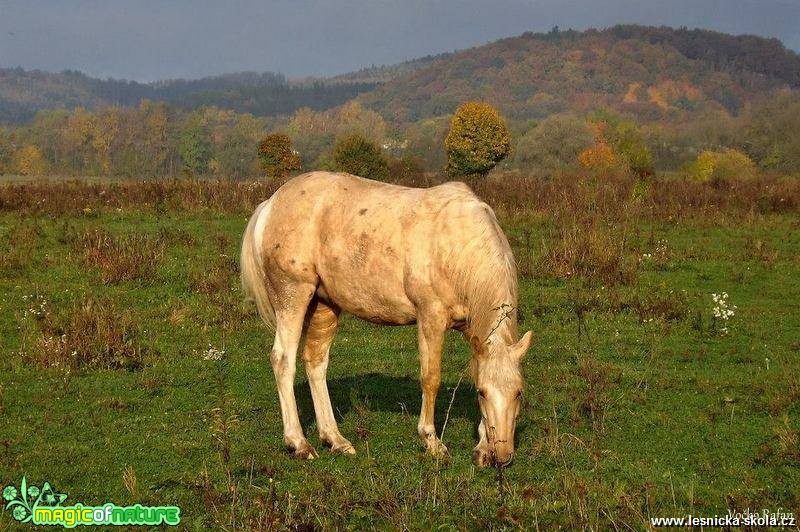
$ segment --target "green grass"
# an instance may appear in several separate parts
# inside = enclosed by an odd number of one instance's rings
[[[346,317],[332,349],[329,385],[341,430],[358,448],[356,457],[332,456],[320,446],[313,423],[313,409],[300,364],[296,390],[306,433],[321,455],[317,461],[294,461],[284,452],[278,401],[268,357],[271,339],[251,308],[241,303],[236,273],[227,272],[222,290],[202,294],[192,289],[192,275],[203,276],[228,256],[236,257],[246,215],[110,212],[58,219],[0,215],[1,251],[24,259],[5,261],[0,283],[0,483],[18,485],[23,476],[37,486],[46,481],[70,496],[66,503],[180,505],[183,524],[188,528],[294,526],[421,528],[538,527],[645,528],[648,516],[726,514],[729,508],[800,511],[798,430],[800,418],[800,234],[795,216],[751,217],[714,224],[704,221],[640,225],[628,247],[631,255],[653,254],[657,241],[666,240],[666,251],[641,263],[635,283],[607,287],[586,278],[525,278],[521,284],[522,328],[535,331],[534,345],[525,359],[526,399],[519,421],[516,462],[503,472],[475,469],[470,460],[478,417],[474,391],[466,377],[457,390],[444,437],[452,458],[439,462],[424,455],[415,430],[420,400],[415,328],[380,328]],[[31,306],[30,294],[42,296],[53,313],[63,313],[87,296],[107,299],[136,324],[145,367],[138,369],[44,368],[25,362],[19,352],[36,334],[35,320],[24,312]],[[75,247],[63,241],[65,232],[92,228],[162,237],[167,247],[153,277],[106,286]],[[441,428],[451,396],[468,363],[468,346],[455,332],[447,340],[436,420]],[[713,330],[711,293],[726,291],[737,309],[726,336]],[[226,350],[223,361],[203,360],[208,345]],[[136,474],[136,490],[126,489],[122,474],[130,467]],[[216,417],[233,422],[225,435],[211,428]],[[0,526],[13,525],[10,511],[0,512]],[[220,450],[227,445],[232,455],[226,463]],[[677,315],[665,320],[663,308]]]

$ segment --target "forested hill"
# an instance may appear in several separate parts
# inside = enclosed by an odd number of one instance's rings
[[[332,108],[356,97],[395,123],[411,123],[423,118],[447,115],[463,100],[483,99],[497,106],[511,120],[538,118],[565,111],[586,111],[600,106],[635,115],[640,121],[686,119],[714,108],[736,113],[751,99],[777,88],[800,88],[800,55],[784,47],[780,41],[750,35],[736,36],[709,31],[626,25],[600,30],[529,33],[454,53],[430,56],[388,66],[372,67],[327,79],[292,82],[275,73],[238,73],[193,80],[172,80],[150,83],[93,78],[72,70],[56,73],[0,68],[0,124],[17,124],[29,121],[38,110],[81,107],[134,106],[144,99],[169,102],[173,107],[189,110],[208,105],[261,116],[287,115],[305,106],[317,111]]]
[[[554,30],[548,33],[529,33],[458,52],[433,61],[427,66],[391,80],[375,90],[360,97],[363,102],[389,119],[406,122],[451,113],[459,102],[470,99],[482,99],[494,104],[508,117],[514,119],[538,118],[568,110],[585,110],[601,106],[633,114],[642,120],[681,119],[711,108],[723,108],[735,114],[752,98],[774,89],[800,87],[800,57],[777,40],[748,35],[736,36],[710,31],[627,25],[603,30],[588,30],[584,32]]]
[[[301,83],[290,83],[281,74],[267,73],[237,73],[192,80],[171,80],[145,84],[133,81],[96,79],[75,71],[53,73],[15,69],[0,69],[0,124],[18,124],[30,120],[38,110],[83,107],[90,109],[105,106],[134,106],[144,99],[168,102],[179,108],[192,109],[205,105],[211,105],[261,116],[288,114],[303,107],[319,110],[337,106],[374,87],[375,83],[357,81],[347,82],[330,82],[318,80]]]

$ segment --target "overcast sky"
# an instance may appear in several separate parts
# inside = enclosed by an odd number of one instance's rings
[[[327,0],[55,0],[0,0],[0,68],[17,66],[55,71],[74,68],[95,76],[145,80],[183,77],[188,78],[245,70],[281,72],[292,77],[342,73],[373,64],[388,64],[429,54],[464,48],[528,31],[545,31],[556,25],[566,28],[606,27],[622,22],[707,28],[733,33],[751,33],[780,38],[787,46],[800,51],[800,0]]]

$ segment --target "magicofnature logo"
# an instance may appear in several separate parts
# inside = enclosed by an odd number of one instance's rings
[[[60,525],[67,528],[72,528],[79,525],[177,525],[180,521],[180,509],[176,506],[144,506],[139,504],[121,507],[109,502],[99,506],[88,506],[78,503],[71,506],[60,506],[67,498],[66,494],[57,492],[47,481],[40,487],[28,484],[24,476],[18,489],[15,485],[6,486],[1,493],[6,502],[5,509],[11,511],[13,518],[20,522],[41,525]]]

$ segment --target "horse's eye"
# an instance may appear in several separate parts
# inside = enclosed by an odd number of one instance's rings
[[[480,398],[485,399],[486,397],[486,393],[484,390],[480,389],[479,391],[478,389],[478,394]]]
[[[517,400],[521,400],[523,395],[523,393],[521,390],[517,392],[516,397]]]

